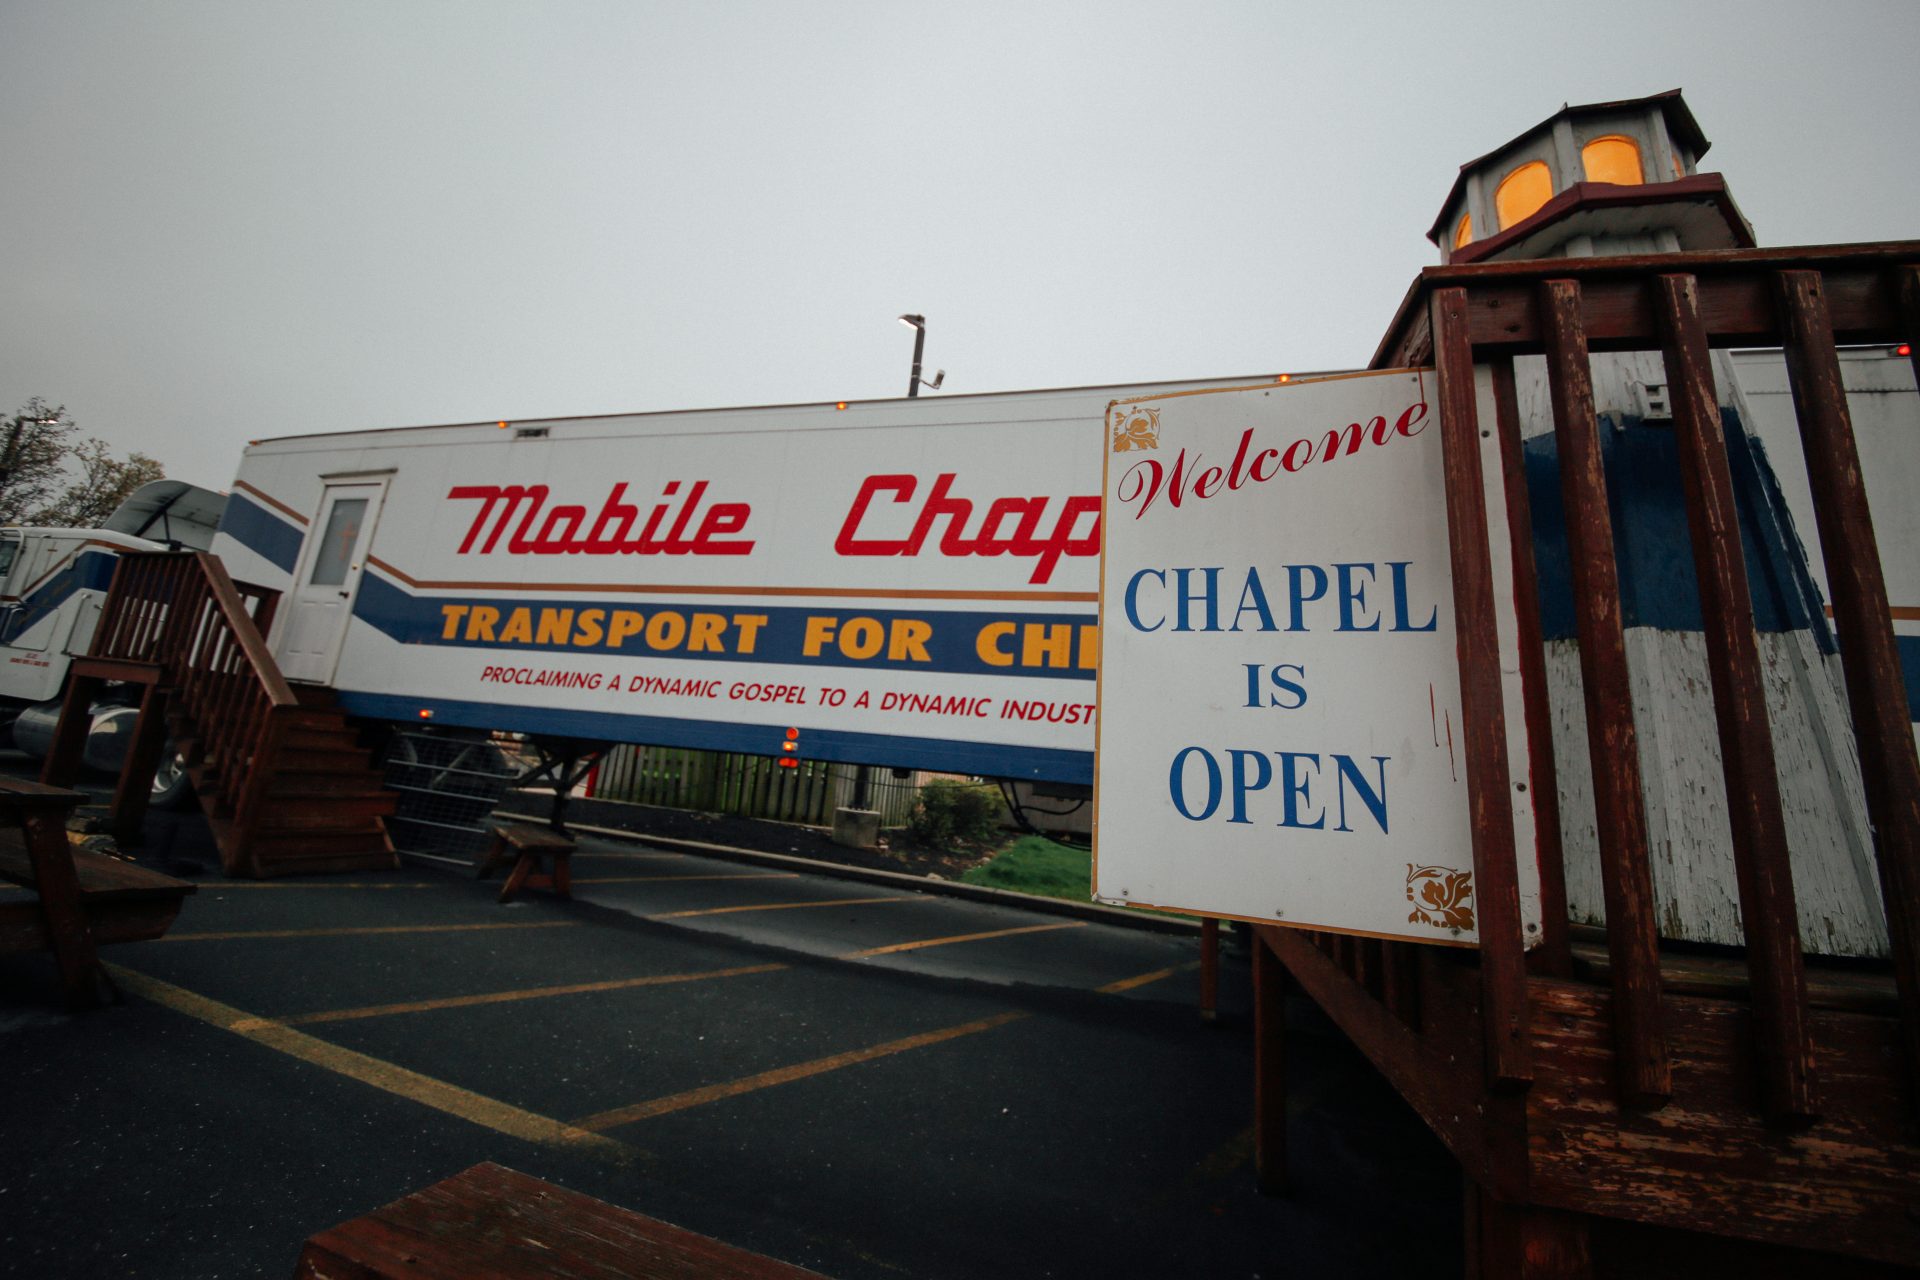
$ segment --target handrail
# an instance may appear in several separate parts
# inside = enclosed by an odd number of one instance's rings
[[[205,552],[127,552],[122,554],[95,633],[91,657],[159,666],[174,699],[196,728],[202,767],[218,780],[216,808],[244,831],[254,823],[289,716],[297,713],[300,705],[269,651],[256,618],[270,620],[279,593],[249,585],[245,597],[218,559]],[[223,858],[232,873],[242,841],[222,841]],[[251,616],[244,599],[256,602]]]
[[[1707,352],[1733,346],[1783,346],[1827,574],[1892,951],[1907,1076],[1920,1098],[1920,770],[1836,346],[1906,342],[1920,326],[1920,241],[1461,265],[1426,269],[1410,290],[1374,356],[1374,368],[1437,363],[1443,383],[1466,381],[1463,363],[1501,369],[1517,356],[1545,357],[1562,468],[1579,465],[1591,433],[1589,351],[1659,352],[1675,397],[1688,525],[1693,540],[1734,841],[1733,850],[1752,986],[1754,1045],[1766,1114],[1795,1126],[1813,1120],[1818,1102],[1803,959],[1745,571],[1726,476],[1729,461]],[[1646,885],[1648,859],[1624,665],[1620,662],[1618,593],[1602,585],[1574,591],[1600,835],[1621,1081],[1626,1098],[1657,1102],[1662,1066],[1656,912]],[[1570,548],[1577,564],[1608,579],[1614,556],[1603,477],[1586,457],[1586,478],[1564,475]],[[1504,909],[1482,926],[1482,964],[1510,972],[1505,945],[1488,952],[1487,929],[1510,929]],[[1489,1009],[1510,979],[1483,972]],[[1543,717],[1530,716],[1531,733],[1549,732]],[[1551,775],[1534,779],[1539,792],[1555,788]]]
[[[298,702],[252,619],[247,613],[234,583],[220,560],[206,552],[196,551],[191,554],[200,564],[213,587],[213,602],[220,611],[275,706],[297,706]]]

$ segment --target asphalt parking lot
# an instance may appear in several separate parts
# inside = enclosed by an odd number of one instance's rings
[[[1251,1047],[1244,958],[1227,956],[1219,1021],[1200,1020],[1195,939],[589,838],[575,860],[575,902],[534,891],[501,906],[493,885],[433,869],[269,883],[206,879],[165,940],[107,950],[126,1003],[78,1017],[63,1012],[44,956],[0,959],[0,1045],[7,1114],[0,1164],[0,1274],[28,1276],[287,1276],[305,1236],[488,1159],[754,1250],[842,1277],[1402,1275],[1447,1268],[1457,1256],[1458,1184],[1440,1147],[1310,1007],[1297,1008],[1290,1052],[1293,1196],[1260,1198],[1251,1174]],[[162,819],[151,846],[178,863],[195,850],[192,820]]]

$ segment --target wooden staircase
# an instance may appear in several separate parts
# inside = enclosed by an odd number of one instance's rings
[[[227,805],[218,765],[198,741],[198,728],[187,714],[176,709],[168,716],[175,746],[189,762],[188,772],[200,798],[229,875],[260,877],[391,868],[398,863],[383,820],[394,812],[399,797],[386,789],[357,731],[334,705],[332,691],[317,687],[291,686],[299,706],[284,718],[279,748],[270,762],[261,802],[250,829],[240,830],[234,807]]]
[[[233,583],[217,558],[195,552],[123,554],[88,656],[78,660],[43,779],[69,782],[76,771],[93,699],[104,680],[137,682],[146,689],[113,812],[114,832],[129,843],[137,839],[151,775],[168,738],[185,762],[229,876],[260,877],[394,868],[399,863],[383,820],[395,811],[398,795],[385,789],[367,750],[327,689],[288,684],[261,638],[270,623],[278,593]]]

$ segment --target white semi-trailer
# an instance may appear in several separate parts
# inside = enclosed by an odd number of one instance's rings
[[[332,686],[347,713],[375,719],[927,769],[1080,784],[1091,780],[1100,473],[1104,412],[1113,400],[1158,388],[1135,386],[416,428],[266,440],[247,449],[214,548],[235,577],[285,590],[270,643],[288,679]],[[1180,386],[1272,384],[1276,374]]]

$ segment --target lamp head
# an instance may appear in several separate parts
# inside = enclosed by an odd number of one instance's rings
[[[925,316],[918,314],[904,314],[897,318],[903,325],[917,330],[925,328]]]

